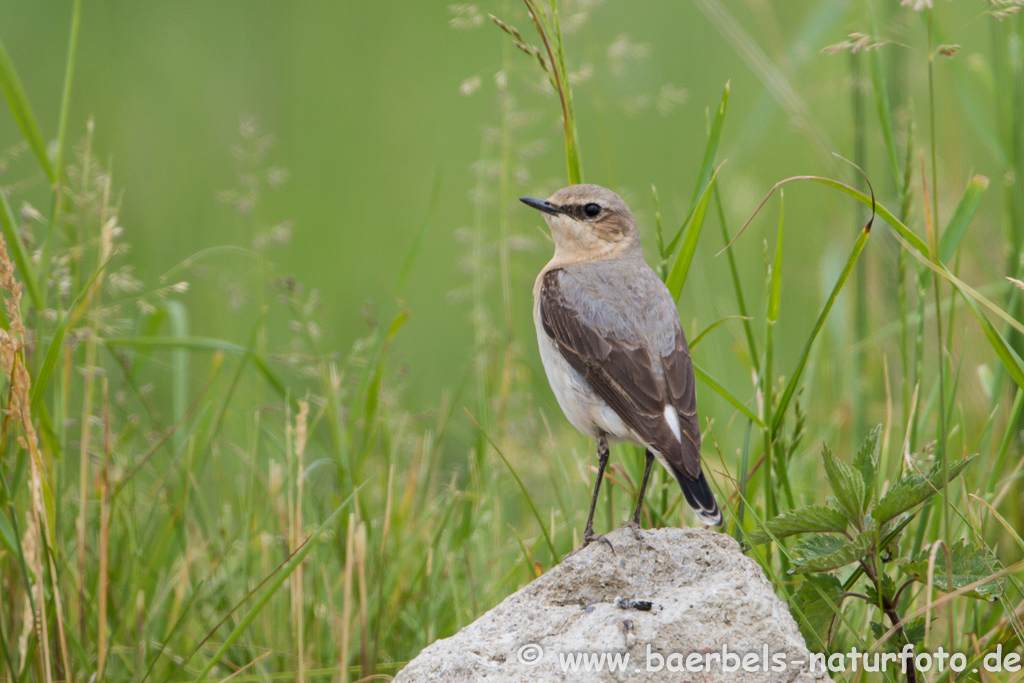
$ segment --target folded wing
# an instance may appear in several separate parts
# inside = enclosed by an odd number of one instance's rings
[[[701,476],[700,455],[700,432],[697,420],[693,370],[686,342],[673,307],[667,320],[655,320],[653,324],[673,324],[675,329],[674,347],[666,349],[667,353],[649,348],[649,336],[623,329],[617,333],[609,330],[599,331],[592,321],[580,318],[600,304],[591,301],[567,300],[562,279],[573,276],[558,268],[548,272],[543,279],[539,294],[540,317],[546,334],[556,343],[561,354],[635,434],[637,438],[661,454],[666,461],[693,482]],[[585,289],[573,287],[573,297],[586,297]]]

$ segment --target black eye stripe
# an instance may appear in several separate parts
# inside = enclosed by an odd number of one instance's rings
[[[580,220],[591,220],[600,215],[602,208],[601,206],[593,202],[589,202],[585,204],[567,204],[559,207],[563,212],[572,216]],[[597,206],[599,210],[596,214],[591,215],[586,212],[587,206]]]

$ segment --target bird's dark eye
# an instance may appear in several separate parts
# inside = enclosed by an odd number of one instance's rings
[[[584,208],[584,212],[587,216],[592,218],[597,216],[600,212],[601,208],[598,204],[594,203],[588,203]]]

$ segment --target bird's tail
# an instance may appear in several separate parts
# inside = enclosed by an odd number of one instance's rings
[[[680,472],[674,472],[687,502],[705,524],[712,526],[722,526],[723,518],[714,495],[702,470],[697,480],[691,480],[684,474]]]

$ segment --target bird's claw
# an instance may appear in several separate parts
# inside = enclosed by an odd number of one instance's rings
[[[592,542],[598,541],[606,544],[613,554],[616,554],[615,549],[611,542],[603,535],[594,533],[592,530],[584,531],[583,541],[581,545],[575,550],[568,554],[565,559],[567,559],[578,553],[588,546]]]

